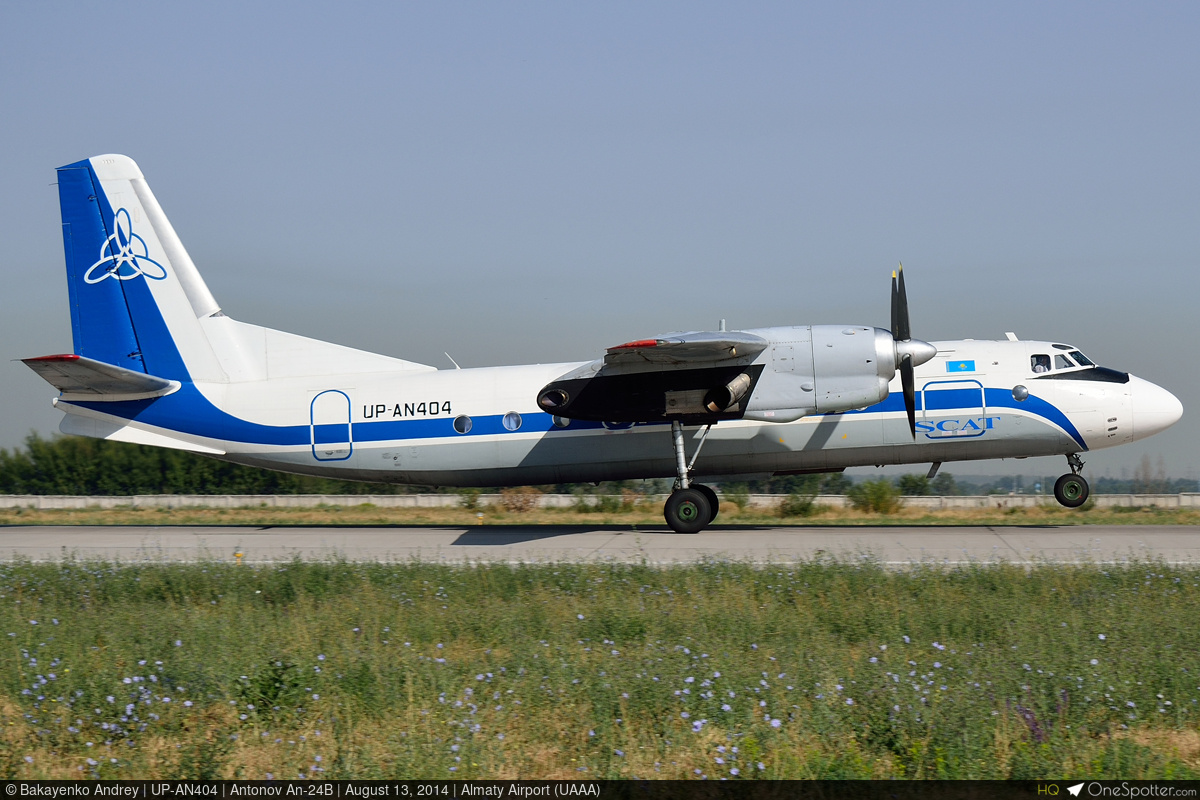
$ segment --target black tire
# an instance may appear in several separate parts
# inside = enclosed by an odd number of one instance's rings
[[[676,533],[697,533],[707,525],[711,517],[711,512],[707,498],[704,493],[694,488],[689,488],[674,492],[668,499],[665,505],[664,514],[667,523]]]
[[[718,516],[720,503],[716,493],[712,488],[706,485],[696,484],[690,484],[692,488],[704,494],[709,503],[710,513],[708,522],[711,523]]]
[[[1087,501],[1090,494],[1090,488],[1087,481],[1081,476],[1073,474],[1063,474],[1056,482],[1054,488],[1054,495],[1057,501],[1062,505],[1069,508],[1076,508],[1081,506]]]

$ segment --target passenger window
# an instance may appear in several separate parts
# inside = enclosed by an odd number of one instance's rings
[[[1094,366],[1094,363],[1079,351],[1073,351],[1070,355],[1074,358],[1077,363],[1082,366]]]
[[[1045,354],[1036,354],[1031,357],[1031,368],[1034,373],[1042,373],[1050,371],[1051,362],[1049,356]]]
[[[1066,356],[1059,354],[1055,354],[1055,369],[1067,369],[1076,366]]]

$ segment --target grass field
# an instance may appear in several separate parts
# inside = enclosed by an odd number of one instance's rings
[[[139,508],[38,510],[23,508],[0,509],[0,525],[508,525],[560,525],[605,524],[664,526],[662,507],[656,500],[614,505],[613,510],[539,509],[512,511],[499,506],[430,508],[379,508],[369,504],[307,508]],[[817,507],[811,516],[782,516],[777,509],[740,509],[731,502],[722,502],[718,524],[777,525],[1027,525],[1036,524],[1059,525],[1200,525],[1200,509],[1171,509],[1144,507],[1067,509],[1054,505],[1031,508],[923,510],[903,508],[889,515],[855,510]]]
[[[0,566],[0,724],[0,773],[5,777],[165,777],[746,778],[1039,778],[1062,777],[1195,778],[1200,776],[1200,571],[1149,563],[1117,567],[984,567],[888,571],[875,564],[823,561],[774,568],[719,562],[668,568],[600,564],[455,567],[425,564],[297,563],[263,568],[222,564],[124,566],[66,561],[56,565],[19,563]]]

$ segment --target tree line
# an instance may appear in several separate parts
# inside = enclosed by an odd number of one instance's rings
[[[32,432],[26,439],[24,448],[0,449],[0,493],[9,494],[117,496],[147,494],[387,494],[412,492],[411,488],[387,484],[370,484],[289,474],[233,464],[184,451],[74,436],[55,436],[48,439]]]
[[[73,436],[44,437],[31,432],[22,448],[0,449],[0,494],[112,495],[161,494],[399,494],[438,491],[427,487],[348,481],[290,474],[233,464],[185,451]],[[1049,493],[1055,477],[1040,478],[1040,486],[1011,477],[975,483],[943,471],[931,480],[920,474],[903,475],[890,480],[900,494],[949,496],[964,494]],[[811,475],[780,476],[720,485],[723,492],[798,495],[849,495],[856,481],[841,472]],[[1197,480],[1167,478],[1161,460],[1154,466],[1146,456],[1130,478],[1093,478],[1093,492],[1100,494],[1133,493],[1174,493],[1200,491]],[[538,487],[541,491],[568,494],[650,494],[670,492],[670,480],[606,482],[601,484],[561,484]]]

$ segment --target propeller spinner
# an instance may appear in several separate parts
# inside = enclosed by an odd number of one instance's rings
[[[895,365],[901,376],[904,401],[911,434],[915,440],[915,367],[932,359],[937,351],[935,346],[925,341],[912,339],[902,263],[898,270],[893,272],[891,300],[891,325],[895,351]]]

